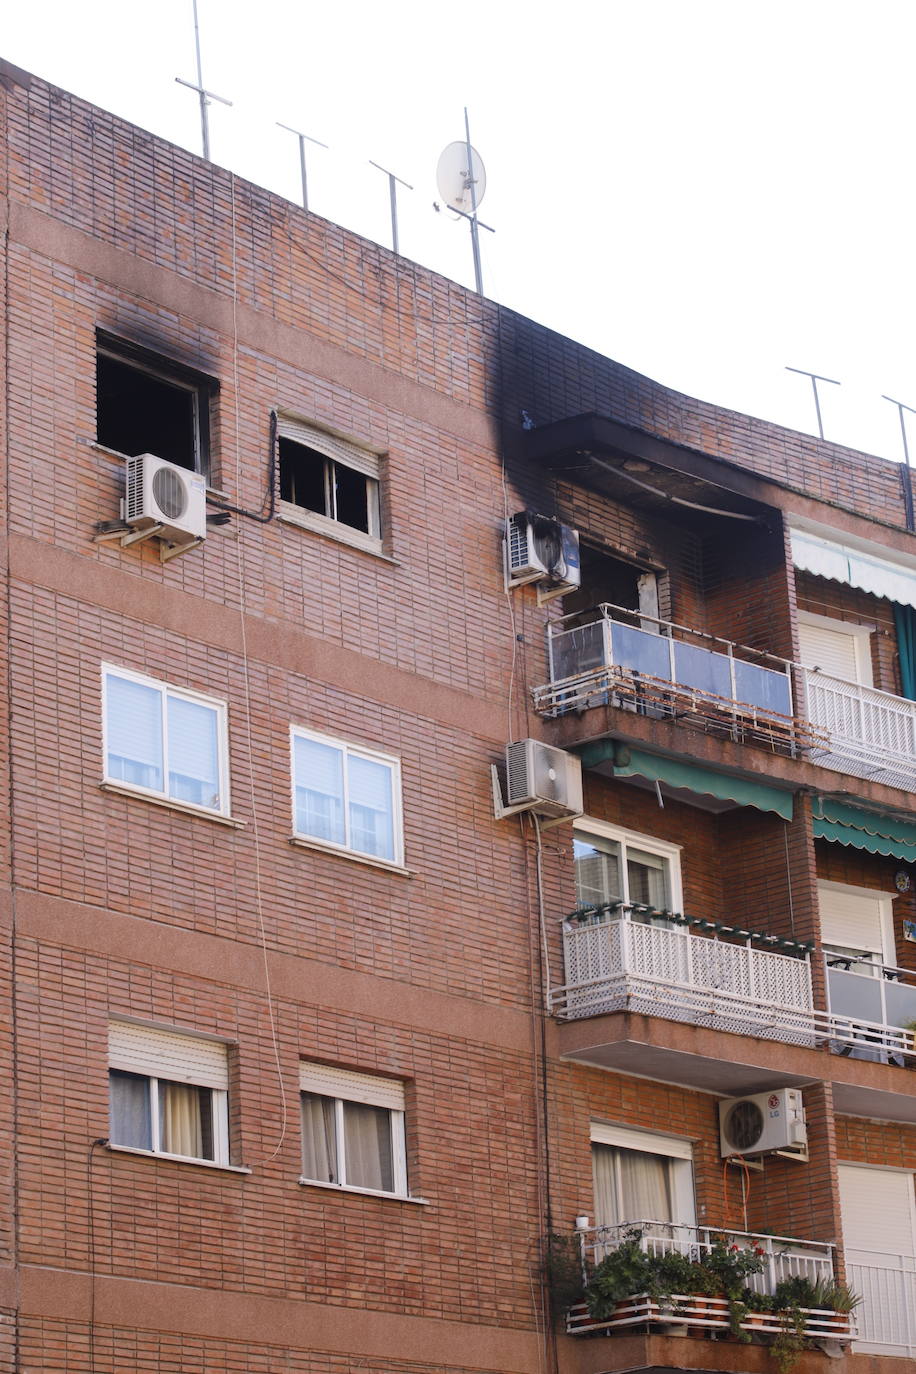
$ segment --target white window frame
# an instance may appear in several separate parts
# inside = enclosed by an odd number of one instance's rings
[[[210,1083],[195,1083],[192,1077],[185,1079],[143,1072],[136,1067],[111,1061],[119,1057],[109,1050],[109,1079],[112,1072],[122,1073],[145,1079],[149,1086],[151,1146],[147,1149],[121,1144],[113,1139],[109,1141],[111,1148],[134,1153],[154,1155],[169,1159],[228,1168],[230,1164],[228,1100],[228,1088],[215,1087]],[[205,1088],[210,1092],[211,1108],[211,1130],[214,1152],[213,1160],[200,1156],[178,1154],[161,1149],[161,1135],[159,1115],[159,1084],[180,1082],[187,1086]],[[180,1038],[189,1042],[189,1050],[196,1040],[211,1040],[211,1037],[195,1036],[170,1027],[146,1027],[152,1036],[165,1032],[173,1040]],[[226,1042],[213,1039],[212,1043],[222,1047],[225,1054],[229,1050]],[[110,1023],[111,1028],[123,1023],[115,1021]],[[228,1060],[225,1074],[228,1082]]]
[[[673,1217],[672,1227],[696,1227],[696,1210],[693,1143],[688,1139],[664,1135],[637,1128],[623,1127],[592,1119],[590,1126],[590,1144],[663,1156],[669,1163]],[[624,1220],[639,1221],[643,1218],[624,1218]]]
[[[874,688],[873,666],[871,652],[871,636],[877,627],[872,624],[860,624],[822,615],[817,613],[799,610],[798,615],[798,624],[806,624],[848,636],[853,642],[856,665],[856,685]]]
[[[624,889],[624,903],[629,904],[629,880],[626,857],[628,846],[646,851],[667,861],[672,913],[681,913],[683,909],[683,899],[681,873],[681,856],[682,846],[623,828],[588,816],[574,819],[573,826],[574,838],[586,838],[590,835],[618,843],[621,847],[621,882]]]
[[[204,815],[230,816],[230,803],[227,705],[224,701],[166,683],[130,669],[109,663],[102,663],[102,718],[103,780],[105,784],[123,791],[154,799],[176,808],[189,810]],[[161,790],[110,776],[108,770],[109,742],[108,702],[107,684],[110,675],[159,691],[163,699],[162,720],[163,786]],[[214,710],[217,722],[217,751],[219,802],[217,807],[204,806],[171,795],[167,787],[170,771],[168,749],[168,712],[167,707],[169,696]]]
[[[290,732],[290,758],[293,837],[299,842],[345,855],[354,856],[368,863],[401,869],[404,863],[403,814],[400,759],[373,750],[294,725]],[[346,842],[342,844],[297,830],[296,825],[297,802],[296,797],[297,786],[295,744],[297,737],[340,751],[343,757],[343,814]],[[391,777],[393,857],[389,859],[354,847],[350,842],[349,789],[349,773],[348,762],[351,757],[361,758],[389,768]]]
[[[316,512],[292,502],[280,499],[279,504],[281,519],[374,554],[383,554],[381,519],[381,462],[379,454],[335,436],[294,417],[280,415],[278,419],[277,439],[285,439],[321,454],[325,460],[324,478],[326,510],[333,510],[335,497],[331,488],[329,464],[334,463],[362,476],[367,482],[367,521],[368,533],[337,519],[336,515]]]
[[[879,890],[819,879],[817,883],[818,894],[833,892],[870,902],[878,906],[879,912],[881,948],[876,949],[864,944],[853,947],[862,951],[863,955],[874,954],[882,965],[897,966],[893,914],[893,901],[896,895]],[[869,969],[854,965],[851,971],[867,975]],[[832,945],[826,944],[828,953],[833,949]],[[880,972],[876,967],[874,973]]]
[[[300,1177],[300,1184],[330,1188],[339,1191],[412,1200],[408,1188],[404,1093],[404,1084],[399,1081],[334,1069],[307,1061],[300,1061],[300,1100],[305,1095],[324,1097],[334,1102],[335,1146],[340,1182],[312,1178],[303,1173]],[[390,1191],[373,1189],[346,1182],[346,1148],[343,1105],[347,1102],[358,1102],[382,1107],[389,1114],[394,1189]],[[387,1105],[394,1100],[399,1102],[398,1106]],[[302,1141],[303,1163],[304,1169],[304,1141]]]

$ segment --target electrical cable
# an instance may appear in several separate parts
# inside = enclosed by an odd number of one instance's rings
[[[94,1194],[92,1183],[92,1171],[95,1149],[109,1145],[108,1138],[97,1138],[91,1142],[87,1158],[87,1244],[89,1268],[90,1294],[90,1304],[88,1328],[89,1373],[95,1374],[95,1333],[96,1285]]]
[[[214,497],[207,497],[207,504],[212,505],[222,510],[240,515],[262,524],[270,523],[276,516],[276,465],[278,418],[276,410],[272,409],[270,415],[268,474],[268,508],[266,514],[260,514],[218,499]],[[237,442],[239,432],[238,409],[238,396],[236,393],[236,412],[235,423]],[[240,470],[237,462],[237,485],[240,478]],[[237,379],[238,371],[236,362],[235,375]],[[232,314],[235,321],[235,306]]]
[[[608,472],[645,490],[673,504],[695,510],[704,513],[757,523],[761,522],[760,516],[714,508],[673,495],[651,484],[634,477],[631,473],[597,458],[593,455],[589,455],[592,463]]]

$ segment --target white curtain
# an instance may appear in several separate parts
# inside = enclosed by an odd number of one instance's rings
[[[614,1226],[641,1220],[672,1221],[671,1164],[667,1157],[608,1146],[595,1143],[592,1147],[595,1211],[596,1224]]]
[[[298,833],[340,844],[346,843],[343,808],[343,755],[341,750],[297,735],[294,739],[294,759],[296,810],[296,829]]]
[[[303,1177],[322,1182],[339,1183],[336,1137],[336,1103],[334,1099],[303,1092],[301,1099],[303,1154]]]
[[[388,1109],[349,1102],[344,1102],[344,1123],[346,1158],[346,1180],[350,1185],[394,1192],[394,1180],[391,1135],[391,1115]]]
[[[219,784],[218,721],[215,709],[179,697],[169,696],[167,705],[169,746],[169,796],[198,805],[218,808],[220,803]]]
[[[212,1101],[211,1090],[190,1085],[165,1082],[159,1080],[160,1149],[165,1152],[196,1158],[213,1159],[212,1130]]]
[[[350,840],[351,847],[362,852],[389,859],[394,859],[392,788],[392,771],[390,766],[350,754],[348,764],[349,802],[351,835]]]
[[[112,1069],[109,1074],[110,1094],[110,1118],[109,1135],[113,1144],[140,1149],[151,1149],[152,1145],[149,1078]]]

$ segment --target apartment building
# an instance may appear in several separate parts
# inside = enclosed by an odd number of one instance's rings
[[[78,1373],[611,1374],[626,1370],[769,1371],[784,1322],[765,1302],[787,1278],[845,1282],[863,1298],[856,1311],[801,1305],[796,1370],[891,1374],[916,1356],[916,898],[916,547],[907,474],[892,464],[678,395],[15,68],[3,65],[3,562],[2,900],[0,1369]],[[758,1311],[690,1292],[675,1307],[636,1291],[599,1316],[580,1302],[579,1279],[628,1243],[645,1256],[757,1255]]]

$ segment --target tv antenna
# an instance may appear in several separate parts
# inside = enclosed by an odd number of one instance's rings
[[[882,394],[882,398],[897,406],[900,423],[904,456],[904,462],[902,470],[905,510],[907,527],[909,531],[914,531],[914,497],[912,483],[911,468],[904,411],[916,414],[916,409],[886,395]]]
[[[200,104],[203,158],[210,161],[209,126],[207,110],[212,99],[230,107],[233,102],[206,89],[203,84],[197,0],[192,0],[193,8],[197,77],[197,84],[175,77],[176,82],[198,93]]]
[[[310,142],[324,149],[328,149],[328,145],[284,123],[277,121],[277,126],[296,135],[299,141],[300,164],[303,208],[308,211],[308,192],[305,147],[305,141]]]
[[[826,382],[830,384],[840,385],[841,383],[833,379],[829,379],[802,369],[786,366],[786,370],[811,378],[818,426],[819,436],[822,440],[825,438],[822,419],[817,386],[818,381]]]
[[[471,144],[467,107],[464,111],[465,129],[465,140],[450,143],[440,156],[437,168],[437,184],[440,197],[450,209],[469,221],[471,237],[476,289],[478,294],[483,295],[482,273],[479,245],[479,226],[495,233],[492,227],[479,220],[477,212],[486,190],[486,173],[482,159]]]
[[[392,244],[394,253],[399,255],[399,246],[397,208],[397,185],[399,184],[410,190],[415,188],[376,162],[370,160],[370,165],[381,171],[388,177],[389,183],[390,206],[392,230]]]

